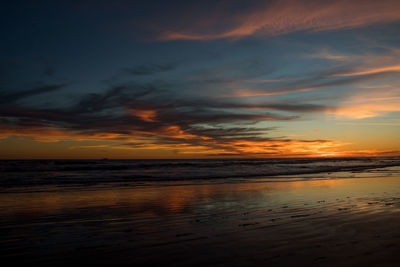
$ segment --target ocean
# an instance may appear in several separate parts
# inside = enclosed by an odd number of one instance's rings
[[[397,266],[400,261],[400,157],[371,158],[319,158],[166,160],[0,160],[0,261],[27,264],[115,264],[193,266],[259,266]]]
[[[342,172],[357,172],[400,165],[400,157],[360,157],[356,158],[279,158],[257,159],[190,159],[146,160],[0,160],[0,187],[7,187],[32,186],[39,185],[82,185],[108,183],[159,181],[180,181],[241,178],[239,179],[258,178],[268,178],[273,179],[281,176],[307,174],[318,174]],[[313,179],[313,176],[307,176],[307,179]]]

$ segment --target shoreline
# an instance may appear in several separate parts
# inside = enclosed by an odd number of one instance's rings
[[[295,163],[287,164],[279,163],[269,164],[265,162],[253,166],[247,162],[245,167],[241,166],[232,171],[230,167],[225,165],[220,166],[214,162],[210,161],[212,167],[196,166],[196,165],[189,167],[184,163],[181,168],[179,164],[168,164],[162,168],[160,167],[149,165],[145,168],[136,166],[137,162],[128,162],[132,164],[118,165],[95,165],[88,167],[91,163],[83,161],[84,165],[73,166],[63,165],[54,167],[50,164],[39,165],[32,161],[27,161],[28,165],[15,169],[11,166],[0,166],[3,176],[0,180],[0,188],[26,187],[47,186],[90,186],[104,184],[122,183],[127,184],[153,182],[171,182],[190,181],[231,180],[238,179],[242,181],[246,180],[267,179],[278,179],[285,176],[294,177],[310,176],[313,175],[334,176],[341,173],[362,173],[374,171],[382,172],[383,169],[400,168],[400,161],[376,162],[372,164],[364,162],[347,166],[329,165],[315,166],[315,162],[307,163],[310,165]]]
[[[95,190],[99,188],[122,189],[131,187],[150,186],[175,186],[198,185],[216,184],[239,183],[279,183],[305,181],[318,181],[329,180],[352,179],[375,178],[386,178],[390,177],[395,173],[400,173],[400,165],[383,167],[373,167],[356,171],[345,171],[341,170],[335,171],[325,171],[309,173],[301,173],[291,174],[244,177],[207,178],[164,180],[112,180],[81,183],[66,183],[34,184],[8,185],[0,187],[0,193],[15,193],[22,192],[27,193],[31,191],[32,193],[40,191],[58,191],[63,189],[80,190]]]
[[[187,265],[228,265],[241,266],[267,264],[283,266],[298,264],[351,266],[364,264],[396,266],[400,261],[400,173],[393,170],[378,170],[372,173],[363,172],[356,175],[368,177],[299,180],[266,182],[255,178],[249,182],[216,183],[164,184],[155,182],[145,186],[132,186],[114,187],[107,184],[92,188],[72,187],[66,190],[0,193],[0,227],[2,234],[0,249],[0,259],[28,263],[57,263],[61,261],[68,263],[116,263]],[[376,178],[379,172],[386,177]]]

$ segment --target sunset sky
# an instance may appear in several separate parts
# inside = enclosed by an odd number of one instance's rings
[[[5,1],[0,8],[1,43],[0,48],[0,159],[52,158],[180,158],[370,156],[400,155],[400,0],[262,1],[93,1]]]

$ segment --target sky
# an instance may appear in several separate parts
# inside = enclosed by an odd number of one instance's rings
[[[300,1],[284,0],[262,1],[124,1],[83,0],[79,1],[3,1],[0,10],[0,27],[2,35],[0,45],[0,159],[102,158],[139,158],[308,157],[352,156],[400,156],[400,0],[359,0]]]

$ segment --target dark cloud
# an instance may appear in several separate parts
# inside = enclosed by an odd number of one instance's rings
[[[125,68],[124,71],[129,74],[134,75],[140,76],[143,75],[152,75],[164,72],[170,71],[176,68],[176,64],[172,64],[168,64],[162,65],[152,64],[142,65],[130,68]]]
[[[302,113],[307,112],[322,112],[331,108],[330,106],[313,104],[282,104],[268,103],[261,105],[244,105],[239,103],[237,104],[223,104],[219,107],[229,108],[250,109],[260,109],[284,111],[294,112],[298,112]]]
[[[35,108],[18,105],[0,107],[2,130],[10,130],[19,131],[22,135],[24,131],[42,129],[56,129],[75,134],[89,137],[98,134],[118,134],[117,140],[128,140],[133,136],[151,138],[151,144],[205,146],[216,149],[228,149],[223,145],[236,140],[265,141],[271,140],[264,135],[274,128],[258,128],[252,125],[260,121],[287,120],[294,120],[297,116],[284,116],[261,110],[255,112],[249,112],[246,107],[239,107],[235,113],[226,109],[231,106],[214,103],[209,99],[187,100],[179,98],[171,92],[167,92],[154,86],[134,84],[136,85],[115,86],[103,93],[82,95],[73,106],[62,108]],[[61,88],[61,86],[41,87],[8,97],[8,101],[20,99],[24,97],[32,96]],[[140,116],[140,112],[144,112],[148,110],[154,111],[154,117],[149,121]],[[149,142],[130,142],[125,146],[138,147],[148,146]],[[237,127],[220,126],[224,124],[231,124]],[[229,148],[234,152],[234,148]],[[139,112],[137,116],[135,112]]]
[[[262,75],[262,71],[257,72],[256,69],[264,69],[254,60],[242,72],[236,67],[227,70],[199,72],[177,81],[167,82],[155,79],[144,82],[116,82],[103,92],[83,94],[74,98],[74,102],[68,106],[58,107],[29,107],[18,101],[64,88],[64,84],[48,85],[14,93],[3,94],[1,102],[6,104],[0,107],[1,128],[3,132],[17,132],[22,135],[31,131],[35,132],[56,130],[88,138],[95,136],[111,136],[110,140],[127,141],[120,146],[132,148],[145,148],[152,145],[177,146],[206,147],[234,155],[242,154],[244,149],[249,148],[249,143],[261,144],[271,152],[279,150],[282,144],[294,141],[283,137],[272,138],[267,135],[276,128],[259,126],[258,122],[298,120],[303,113],[322,113],[335,107],[320,104],[306,103],[286,103],[282,100],[258,100],[254,103],[245,102],[241,99],[215,98],[212,90],[203,90],[206,94],[192,94],[195,88],[207,88],[211,85],[220,84],[227,86],[231,84],[257,80],[257,75]],[[374,78],[377,74],[360,77],[330,78],[327,73],[322,71],[319,75],[287,82],[269,83],[269,90],[278,91],[284,89],[292,92],[306,87],[317,88],[346,85]],[[152,75],[173,69],[173,65],[144,65],[130,70],[135,75]],[[137,137],[138,141],[131,141]]]
[[[12,103],[25,98],[30,97],[41,94],[43,94],[59,90],[66,86],[64,85],[66,84],[57,84],[53,85],[46,85],[33,88],[28,90],[15,92],[0,94],[0,103],[3,104],[12,104]]]
[[[44,75],[45,75],[49,77],[54,77],[56,71],[54,67],[49,65],[46,65],[44,71]]]

